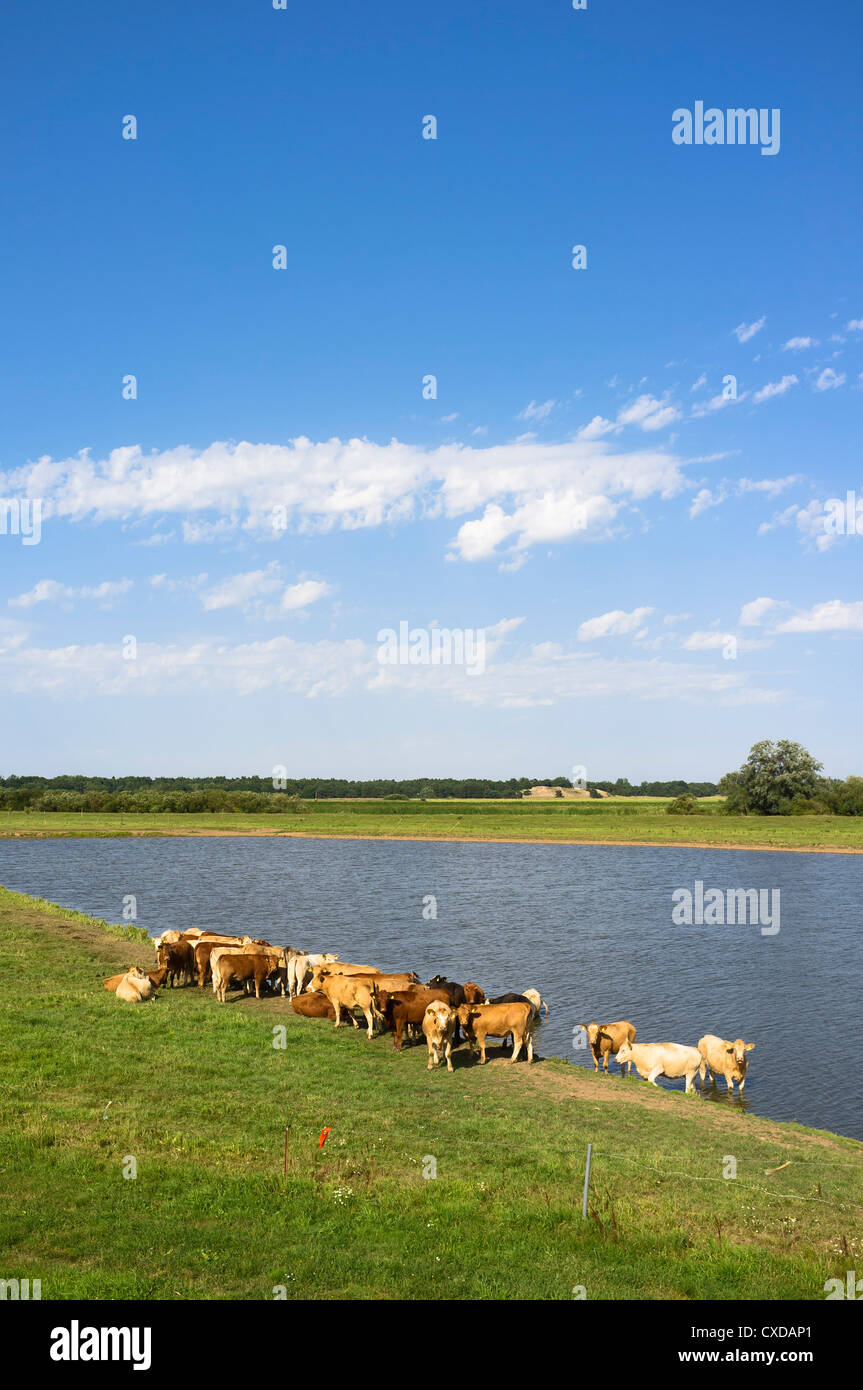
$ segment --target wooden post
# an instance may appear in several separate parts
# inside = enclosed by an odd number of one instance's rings
[[[287,1176],[288,1172],[289,1150],[289,1143],[290,1125],[286,1125],[285,1130],[284,1168],[284,1176]]]
[[[582,1217],[586,1221],[588,1212],[588,1197],[590,1174],[592,1150],[592,1144],[588,1142],[583,1196]]]

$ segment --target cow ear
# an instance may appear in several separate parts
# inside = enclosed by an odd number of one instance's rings
[[[749,1044],[745,1044],[744,1050],[749,1051],[753,1050],[755,1046],[754,1042]]]

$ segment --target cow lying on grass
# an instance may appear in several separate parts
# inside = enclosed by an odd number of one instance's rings
[[[152,982],[148,974],[135,965],[120,979],[115,992],[117,997],[126,1002],[142,1002],[146,1000],[155,1001],[155,994]]]
[[[620,1064],[631,1060],[641,1077],[654,1085],[659,1074],[674,1079],[686,1076],[685,1088],[687,1094],[694,1091],[694,1079],[702,1064],[702,1057],[697,1048],[671,1043],[647,1044],[636,1044],[626,1041],[618,1049],[617,1057]]]
[[[442,1061],[441,1052],[445,1054],[448,1072],[453,1073],[451,1057],[454,1029],[456,1020],[453,1009],[442,1001],[434,1001],[426,1008],[422,1022],[422,1030],[426,1038],[428,1047],[428,1071]]]
[[[291,1005],[293,1012],[303,1017],[310,1018],[326,1018],[331,1020],[335,1019],[335,1008],[328,998],[320,993],[307,993],[292,998]]]
[[[167,972],[164,968],[157,970],[148,970],[144,972],[149,979],[154,988],[161,987],[165,982]],[[119,985],[128,972],[121,972],[104,980],[104,987],[107,992],[116,992]]]

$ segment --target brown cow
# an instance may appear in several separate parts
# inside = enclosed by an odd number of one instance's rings
[[[292,997],[291,1005],[294,1012],[302,1017],[335,1019],[335,1010],[333,1004],[322,993],[309,993]]]
[[[198,987],[203,988],[210,976],[210,956],[213,951],[220,948],[240,947],[242,939],[238,937],[232,937],[208,933],[200,938],[193,946],[194,953]]]
[[[401,1050],[406,1024],[422,1024],[426,1009],[432,1003],[438,1001],[449,1004],[449,995],[445,988],[413,988],[408,990],[399,990],[388,993],[383,1012],[388,1026],[393,1030],[395,1050]]]
[[[526,1044],[529,1063],[533,1060],[533,1030],[531,1026],[538,1017],[535,1007],[528,1002],[514,1002],[494,1005],[488,1004],[477,1006],[463,1005],[456,1012],[470,1044],[472,1053],[478,1042],[480,1049],[481,1063],[487,1062],[485,1044],[487,1036],[504,1038],[512,1032],[514,1045],[510,1062],[515,1063],[523,1044]]]
[[[466,1004],[482,1004],[487,1000],[483,990],[479,986],[469,981],[463,986]]]
[[[286,988],[287,972],[283,949],[275,948],[271,950],[255,949],[238,950],[234,948],[218,949],[211,953],[212,987],[220,1001],[225,1004],[227,989],[232,981],[254,983],[256,998],[260,999],[261,985],[275,971],[281,982],[283,996]]]
[[[190,942],[180,941],[169,943],[162,942],[157,951],[158,967],[166,969],[168,987],[175,987],[181,976],[184,984],[191,983],[195,966],[194,950]]]
[[[604,1069],[607,1076],[609,1072],[608,1062],[611,1055],[616,1056],[623,1042],[634,1043],[636,1038],[636,1028],[629,1021],[623,1020],[603,1025],[592,1022],[587,1025],[579,1025],[587,1034],[594,1061],[595,1072],[598,1072],[600,1059],[604,1060]],[[631,1075],[633,1062],[629,1061],[627,1074]],[[624,1070],[624,1064],[620,1062],[622,1075]]]

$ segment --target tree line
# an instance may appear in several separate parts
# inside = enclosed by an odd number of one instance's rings
[[[540,779],[523,777],[504,780],[482,779],[380,779],[361,781],[347,779],[281,778],[275,787],[272,777],[189,777],[155,778],[143,776],[102,777],[81,775],[47,777],[16,775],[0,778],[0,810],[174,813],[238,812],[296,813],[304,802],[312,800],[347,799],[511,799],[523,796],[531,787],[567,788],[573,785],[569,778]],[[618,796],[677,796],[688,793],[696,797],[714,795],[717,789],[713,783],[689,783],[679,780],[632,785],[627,779],[586,784],[595,797],[599,789]]]

